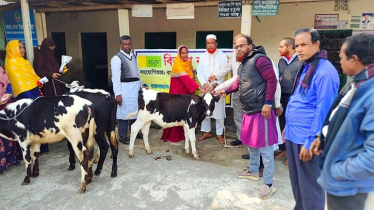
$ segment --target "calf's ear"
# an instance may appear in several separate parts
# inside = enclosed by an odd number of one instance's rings
[[[220,95],[217,95],[213,96],[214,101],[217,102],[220,100]]]

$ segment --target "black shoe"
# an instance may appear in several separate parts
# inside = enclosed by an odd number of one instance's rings
[[[242,155],[242,159],[250,159],[250,154],[244,154],[246,155]]]
[[[130,142],[128,138],[126,137],[122,138],[120,138],[119,142],[123,143],[124,144],[129,144]]]
[[[230,143],[232,147],[233,146],[237,146],[242,144],[242,141],[241,141],[237,139],[238,140],[233,141]]]
[[[140,133],[138,133],[136,137],[138,139],[143,139],[143,135]]]

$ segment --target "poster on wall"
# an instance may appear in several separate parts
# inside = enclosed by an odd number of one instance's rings
[[[374,29],[374,13],[362,13],[360,24],[360,28],[363,29]]]
[[[7,41],[8,42],[12,40],[19,40],[24,43],[25,43],[24,33],[23,26],[21,11],[20,9],[16,9],[12,10],[7,10],[2,12],[3,16],[4,26],[5,33]],[[31,31],[32,37],[33,46],[37,46],[38,45],[35,26],[34,15],[32,10],[29,10],[30,16]]]
[[[339,14],[317,14],[315,15],[314,28],[317,29],[336,29],[337,27],[339,16]]]
[[[152,5],[133,5],[132,10],[132,17],[152,17],[153,15]]]
[[[237,18],[242,16],[242,1],[231,1],[227,2],[219,2],[218,7],[218,12],[219,18]]]
[[[194,19],[194,3],[184,3],[180,4],[167,4],[166,13],[167,19]]]
[[[352,15],[351,17],[350,24],[350,28],[355,29],[359,29],[361,24],[360,25],[361,20],[361,16],[359,15]]]
[[[161,92],[169,92],[170,85],[170,81],[172,66],[177,55],[177,49],[173,50],[167,49],[137,49],[133,51],[137,57],[138,63],[138,67],[140,71],[140,75],[143,83],[147,85],[151,89]],[[199,83],[196,75],[196,71],[199,61],[200,56],[207,50],[201,49],[189,49],[189,59],[191,62],[194,70],[195,80],[199,85]],[[231,56],[234,49],[221,49],[223,53],[227,55],[228,62],[230,62]],[[230,104],[230,98],[226,96],[226,104]],[[231,78],[231,74],[226,76],[226,80]]]
[[[276,16],[278,15],[279,5],[280,1],[278,0],[255,0],[253,1],[252,10],[252,16]]]

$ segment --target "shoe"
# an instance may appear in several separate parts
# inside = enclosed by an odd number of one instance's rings
[[[237,139],[238,140],[233,141],[230,143],[232,147],[233,146],[237,146],[242,144],[242,141]]]
[[[212,136],[211,132],[205,132],[203,135],[198,138],[200,142],[201,141],[202,141],[208,138],[211,138]]]
[[[15,161],[13,165],[17,166],[21,164],[19,161]]]
[[[127,146],[130,142],[128,138],[126,137],[122,137],[124,138],[120,138],[119,142],[124,143],[122,144],[127,144]]]
[[[261,199],[266,199],[270,197],[272,197],[270,196],[276,192],[276,188],[274,186],[270,187],[268,185],[264,184],[260,187],[260,190],[258,196]]]
[[[221,144],[224,144],[225,142],[225,141],[222,135],[216,135],[216,137]]]
[[[248,171],[250,170],[245,170],[247,171],[240,171],[236,173],[237,176],[241,178],[245,178],[249,179],[256,180],[256,181],[260,179],[259,176],[259,174],[257,173],[252,173]]]
[[[140,133],[138,133],[136,137],[138,139],[143,139],[143,135]]]
[[[286,151],[282,151],[280,152],[276,155],[274,157],[275,159],[279,159],[286,156],[287,155]]]
[[[250,159],[250,154],[244,154],[246,155],[242,155],[242,159]]]

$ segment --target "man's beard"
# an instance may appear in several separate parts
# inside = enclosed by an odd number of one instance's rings
[[[247,51],[244,53],[239,55],[238,53],[236,59],[237,62],[241,62],[249,55],[250,51],[248,48]]]

